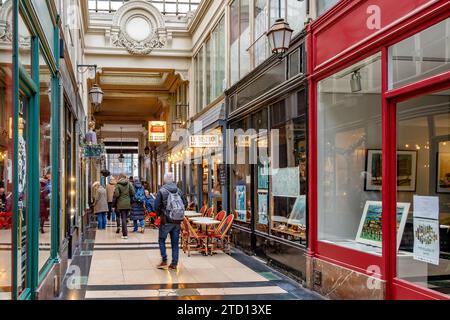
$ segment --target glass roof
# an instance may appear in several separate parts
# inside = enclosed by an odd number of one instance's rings
[[[186,15],[187,12],[196,10],[201,0],[146,0],[151,3],[164,15],[171,15],[175,16],[180,15]],[[117,11],[123,4],[130,0],[89,0],[88,3],[89,7],[89,11],[93,12],[110,13]]]

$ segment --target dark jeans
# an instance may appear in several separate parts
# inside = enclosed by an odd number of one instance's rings
[[[179,242],[180,228],[180,224],[167,223],[160,226],[159,231],[159,244],[161,256],[163,262],[167,262],[167,255],[165,242],[167,238],[168,234],[170,234],[172,251],[172,261],[171,265],[177,266],[178,262],[179,254]]]
[[[110,220],[111,220],[112,210],[112,202],[108,202],[108,208],[107,219]]]
[[[122,225],[122,234],[123,236],[127,236],[128,235],[127,222],[127,218],[129,211],[130,210],[126,210],[120,209],[122,210],[116,210],[118,211],[116,217],[117,226],[118,230]]]

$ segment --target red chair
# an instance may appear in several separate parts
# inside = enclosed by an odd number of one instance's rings
[[[187,210],[191,211],[195,210],[195,204],[194,202],[190,202],[187,207]]]
[[[188,253],[188,257],[190,257],[190,251],[199,251],[208,254],[207,239],[207,235],[196,231],[192,226],[186,216],[183,221],[182,245],[183,253]]]
[[[215,217],[215,219],[219,221],[223,221],[226,215],[226,211],[223,210],[219,212]]]
[[[224,220],[224,222],[220,224],[218,228],[213,233],[209,235],[212,241],[211,242],[212,246],[211,251],[212,253],[217,250],[222,250],[225,254],[228,249],[228,254],[231,255],[231,238],[229,232],[232,226],[234,218],[234,215],[230,214]]]
[[[213,214],[213,210],[214,210],[212,206],[211,208],[210,208],[205,212],[203,216],[206,217],[212,218]]]
[[[205,204],[202,208],[201,206],[200,212],[203,216],[207,210],[207,206]]]

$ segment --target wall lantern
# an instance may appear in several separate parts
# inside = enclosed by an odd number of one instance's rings
[[[289,47],[293,31],[288,24],[283,18],[279,18],[275,22],[270,29],[267,34],[268,40],[273,54],[274,53],[283,53],[287,51]]]
[[[360,71],[358,70],[357,70],[352,73],[350,81],[351,91],[353,94],[362,90],[361,77]]]
[[[89,98],[90,102],[94,105],[94,109],[97,111],[103,100],[103,96],[104,94],[101,88],[98,86],[97,81],[97,65],[78,65],[77,67],[79,72],[83,74],[89,70],[94,70],[94,83],[92,87],[89,92]]]
[[[148,156],[150,154],[150,150],[149,146],[147,146],[144,148],[144,152],[145,156]]]

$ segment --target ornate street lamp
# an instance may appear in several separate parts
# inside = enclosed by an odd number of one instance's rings
[[[124,162],[124,158],[125,158],[122,152],[123,150],[122,151],[123,146],[122,141],[123,141],[122,128],[121,126],[121,152],[118,158],[118,160],[121,164],[122,163]]]
[[[98,109],[102,102],[104,93],[97,83],[97,65],[78,65],[77,68],[78,68],[78,72],[83,73],[88,72],[86,71],[94,69],[94,83],[92,87],[89,92],[89,98],[90,102],[94,105],[95,110],[99,110]]]
[[[279,0],[278,5],[279,17],[271,27],[267,34],[268,39],[272,52],[277,54],[286,52],[288,50],[290,43],[293,31],[290,27],[288,23],[281,17],[281,0]]]

